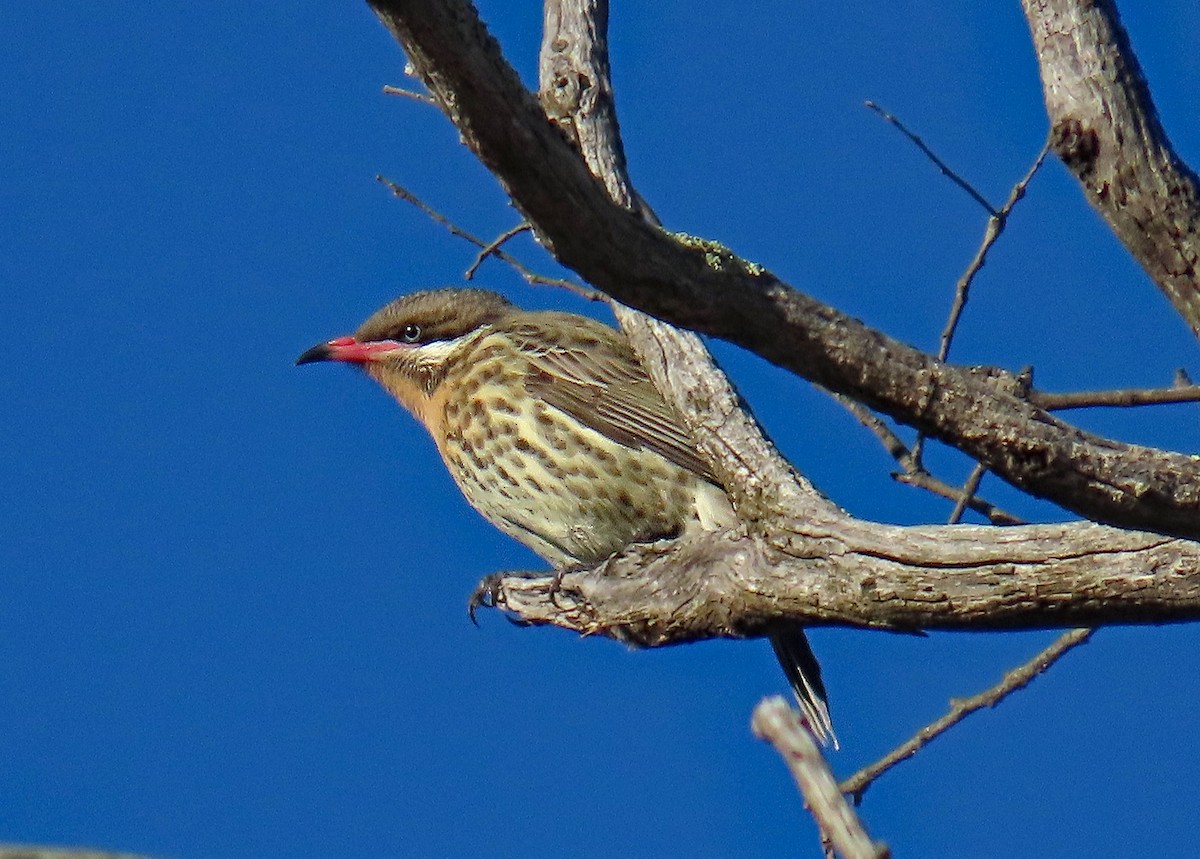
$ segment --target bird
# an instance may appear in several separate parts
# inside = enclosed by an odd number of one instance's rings
[[[560,570],[596,564],[631,544],[733,527],[737,521],[732,502],[700,453],[686,423],[656,388],[622,332],[588,317],[568,312],[523,310],[496,292],[476,288],[446,287],[405,294],[373,313],[353,334],[324,341],[301,353],[295,363],[340,362],[359,368],[386,390],[428,431],[447,469],[469,503],[490,522]],[[770,641],[810,727],[820,742],[837,747],[820,668],[801,627],[774,632]]]

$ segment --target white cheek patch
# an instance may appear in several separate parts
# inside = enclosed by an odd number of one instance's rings
[[[458,353],[471,349],[483,338],[492,333],[492,325],[483,325],[478,329],[465,335],[447,340],[435,340],[428,343],[410,347],[409,356],[405,359],[422,368],[435,368],[443,364]]]
[[[462,348],[465,344],[460,340],[438,340],[429,343],[411,347],[410,358],[419,364],[439,364],[446,360],[456,351]]]

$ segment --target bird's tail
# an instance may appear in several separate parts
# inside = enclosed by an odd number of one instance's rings
[[[827,694],[822,680],[820,667],[803,630],[772,634],[770,638],[777,658],[787,677],[802,711],[813,733],[822,744],[838,749],[838,742],[834,732],[827,701]]]

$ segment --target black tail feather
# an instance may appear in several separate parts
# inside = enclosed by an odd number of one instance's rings
[[[822,744],[838,749],[838,742],[834,731],[827,701],[827,694],[821,675],[821,669],[803,630],[772,634],[770,639],[777,658],[787,677],[802,711],[806,718],[813,733]]]

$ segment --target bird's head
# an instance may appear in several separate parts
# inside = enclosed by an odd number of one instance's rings
[[[456,354],[493,325],[518,309],[499,294],[479,289],[445,288],[414,293],[397,299],[374,313],[351,335],[338,337],[312,347],[297,358],[296,365],[325,361],[338,361],[358,366],[378,382],[419,418],[424,419],[423,407],[441,382]]]

